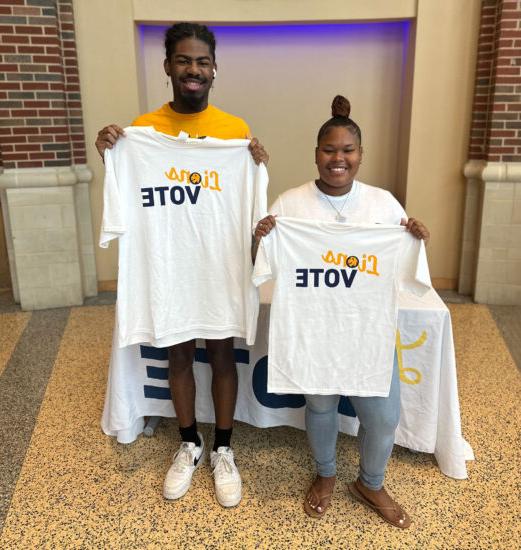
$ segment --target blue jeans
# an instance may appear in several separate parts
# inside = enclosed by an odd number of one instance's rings
[[[386,467],[394,445],[395,431],[398,425],[400,412],[400,389],[397,359],[395,354],[389,397],[349,397],[360,423],[358,434],[360,457],[360,471],[359,476],[363,484],[370,489],[379,490],[383,485]],[[318,474],[323,477],[336,476],[336,445],[339,423],[337,411],[340,395],[306,395],[306,411],[305,416],[308,439],[316,465]]]

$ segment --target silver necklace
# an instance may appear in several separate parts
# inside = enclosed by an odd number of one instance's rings
[[[326,199],[332,208],[336,211],[336,215],[335,217],[336,221],[341,222],[346,222],[347,218],[342,214],[344,208],[350,196],[351,192],[350,190],[346,195],[346,197],[340,209],[337,209],[333,202],[329,199],[328,195],[320,191],[320,192]]]

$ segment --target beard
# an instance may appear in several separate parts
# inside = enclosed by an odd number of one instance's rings
[[[199,112],[203,104],[208,101],[209,89],[208,80],[204,78],[197,81],[201,84],[201,88],[197,90],[189,90],[183,85],[183,81],[179,80],[173,82],[174,102],[178,102],[183,105],[190,111]]]
[[[207,94],[205,93],[195,93],[197,94],[189,93],[181,93],[180,96],[183,102],[187,105],[191,107],[196,107],[201,104],[201,103],[205,98]]]

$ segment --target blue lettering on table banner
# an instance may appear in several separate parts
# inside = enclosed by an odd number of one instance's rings
[[[268,373],[267,369],[268,361],[268,356],[263,356],[255,365],[252,378],[252,383],[254,394],[260,404],[266,407],[275,409],[280,408],[299,408],[305,405],[305,401],[303,395],[279,394],[267,393],[267,383]]]
[[[278,409],[279,408],[299,408],[305,406],[305,399],[303,395],[297,394],[280,394],[268,393],[267,388],[267,376],[268,356],[263,356],[255,365],[252,379],[252,383],[254,394],[260,404],[268,408]],[[355,417],[356,414],[347,396],[341,396],[338,407],[338,413],[347,416]]]
[[[345,416],[356,417],[356,413],[348,397],[346,396],[341,396],[338,407],[338,413]]]
[[[171,400],[171,395],[170,388],[161,387],[149,385],[144,385],[144,398],[167,400]]]
[[[267,389],[268,365],[268,357],[266,354],[257,361],[253,370],[252,385],[255,397],[262,406],[273,409],[284,408],[300,408],[306,405],[304,396],[299,394],[280,394],[268,393]],[[140,354],[142,359],[168,361],[168,348],[158,348],[150,346],[140,345]],[[144,398],[171,400],[171,393],[169,388],[148,384],[144,386]],[[168,365],[162,367],[146,365],[147,377],[151,380],[168,380]],[[356,417],[355,412],[348,397],[341,396],[338,407],[338,413],[345,416]],[[248,349],[234,348],[235,363],[248,365],[250,361],[250,353]],[[195,351],[195,362],[209,364],[206,348],[197,347]]]
[[[151,366],[147,365],[146,367],[147,373],[147,377],[152,379],[163,380],[168,380],[168,368]]]
[[[150,346],[140,345],[140,354],[142,359],[163,360],[168,360],[168,348],[159,348]]]
[[[151,346],[140,345],[140,355],[142,359],[164,361],[168,361],[168,348],[159,348]],[[171,400],[171,395],[170,388],[148,384],[144,384],[144,398]],[[169,369],[168,365],[162,367],[146,365],[147,378],[154,380],[168,380],[168,373]],[[241,364],[249,364],[250,357],[247,349],[234,348],[234,358],[236,363]],[[196,348],[194,358],[195,362],[204,363],[209,363],[207,352],[206,348]]]

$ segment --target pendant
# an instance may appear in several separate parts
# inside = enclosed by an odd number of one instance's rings
[[[339,222],[346,222],[346,217],[341,214],[337,214],[336,219]]]

